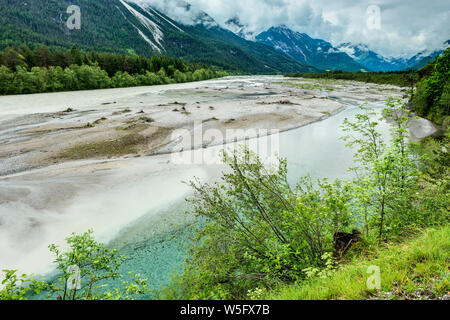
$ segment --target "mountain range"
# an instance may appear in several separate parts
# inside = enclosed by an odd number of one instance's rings
[[[330,43],[320,39],[314,39],[303,33],[295,32],[285,26],[273,27],[256,36],[256,41],[266,44],[273,47],[300,62],[304,64],[311,65],[322,70],[341,70],[355,72],[360,71],[364,71],[365,67],[354,60],[344,52],[340,51],[333,47]]]
[[[423,67],[433,60],[438,56],[442,54],[445,49],[450,45],[450,40],[443,44],[442,48],[433,51],[425,50],[409,58],[399,58],[385,57],[369,49],[367,45],[359,44],[344,43],[338,46],[337,49],[345,53],[369,70],[386,72],[391,71],[398,71],[410,69],[419,69]]]
[[[369,49],[368,45],[362,44],[354,44],[347,42],[334,47],[331,43],[320,39],[314,39],[304,33],[296,32],[283,25],[277,27],[273,27],[259,34],[248,31],[248,26],[242,23],[238,17],[234,17],[225,22],[225,27],[237,35],[248,40],[259,42],[269,45],[304,64],[310,65],[322,70],[341,70],[350,72],[363,71],[388,72],[422,68],[437,57],[442,54],[445,49],[450,46],[450,40],[445,42],[440,49],[431,51],[425,50],[409,58],[404,58],[386,57]]]
[[[74,43],[84,50],[108,51],[149,56],[155,54],[177,57],[189,62],[195,62],[214,65],[232,72],[264,74],[294,72],[318,72],[322,70],[363,71],[392,71],[421,66],[441,53],[441,50],[420,53],[409,59],[386,58],[370,50],[364,45],[354,45],[347,43],[335,47],[327,41],[313,38],[304,33],[295,32],[284,26],[273,27],[259,34],[247,31],[248,27],[236,17],[229,19],[222,28],[212,17],[182,0],[162,0],[153,5],[141,0],[48,0],[44,2],[40,0],[9,0],[0,2],[0,49],[9,45],[25,43],[32,46],[44,43],[51,47],[63,47],[70,48]],[[65,12],[71,3],[80,6],[82,17],[81,30],[69,30],[66,24],[69,15]]]
[[[122,53],[139,54],[147,56],[158,54],[181,58],[185,61],[203,63],[220,67],[233,72],[258,73],[279,73],[299,71],[314,72],[318,69],[304,65],[269,46],[245,40],[226,29],[219,27],[212,18],[205,13],[194,9],[187,3],[179,1],[180,9],[185,11],[193,22],[188,24],[179,23],[153,7],[139,2],[119,0],[79,0],[75,2],[81,9],[81,30],[69,30],[66,23],[69,16],[66,11],[71,2],[64,0],[35,0],[19,1],[0,1],[0,47],[22,43],[33,45],[44,43],[51,47],[71,47],[74,43],[84,50],[111,51]]]

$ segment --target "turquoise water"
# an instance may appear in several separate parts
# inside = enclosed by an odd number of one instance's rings
[[[128,273],[130,270],[134,273],[148,279],[151,289],[156,289],[169,285],[171,275],[175,272],[181,273],[183,269],[183,263],[194,233],[195,225],[186,225],[179,228],[139,242],[126,244],[119,250],[122,254],[126,255],[128,259],[122,264],[122,272],[125,280],[129,279]],[[153,295],[149,294],[139,298],[143,299],[151,299]],[[118,282],[110,282],[111,287],[121,284]]]

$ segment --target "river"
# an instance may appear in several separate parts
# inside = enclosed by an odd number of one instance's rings
[[[73,232],[81,232],[93,228],[97,238],[118,249],[128,257],[122,269],[125,276],[129,270],[149,279],[150,287],[157,288],[168,284],[172,273],[181,271],[196,219],[185,213],[189,209],[184,199],[191,195],[191,191],[183,182],[197,177],[206,182],[217,181],[225,167],[217,164],[174,164],[170,153],[149,157],[75,161],[6,175],[0,178],[0,191],[8,195],[0,200],[0,268],[17,268],[24,272],[46,274],[52,271],[51,256],[46,248],[50,242],[62,244],[64,237]],[[293,185],[302,176],[310,174],[313,178],[343,179],[351,177],[348,169],[353,165],[353,151],[348,149],[340,138],[344,135],[341,126],[345,118],[353,119],[364,97],[353,99],[322,90],[321,94],[342,104],[343,110],[329,118],[272,136],[257,138],[258,143],[266,144],[270,139],[277,139],[279,156],[288,160],[289,180]],[[121,94],[126,93],[127,101],[133,101],[138,94],[141,101],[145,94],[151,100],[161,87],[150,89],[120,89]],[[195,101],[198,97],[186,96],[183,90],[189,88],[195,90],[195,84],[173,85],[177,91],[167,91],[166,100],[182,99]],[[14,109],[12,103],[8,102],[0,115],[3,120],[37,112],[28,107],[21,110]],[[41,112],[57,111],[58,102],[67,94],[53,94],[53,98]],[[240,98],[227,94],[223,97],[212,95],[203,99],[215,100]],[[96,97],[95,92],[87,92],[81,99],[84,104]],[[368,104],[380,111],[384,104],[382,100],[374,100]],[[382,133],[388,135],[388,125],[382,121],[379,126]],[[268,79],[248,77],[245,82],[251,83]],[[20,98],[26,107],[33,97],[29,96]],[[208,85],[223,84],[223,80],[208,81]],[[216,152],[224,147],[216,146],[205,150]],[[44,100],[52,94],[37,97]],[[113,96],[117,91],[109,91]],[[273,79],[279,81],[279,76]]]

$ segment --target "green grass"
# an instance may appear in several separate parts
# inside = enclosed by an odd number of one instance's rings
[[[450,294],[450,274],[449,270],[450,256],[450,225],[436,229],[430,229],[426,231],[417,238],[400,244],[390,245],[380,249],[370,257],[360,258],[356,257],[353,261],[343,266],[328,278],[310,280],[297,285],[283,286],[272,292],[268,292],[264,298],[270,300],[320,300],[339,299],[352,300],[379,299],[435,299]],[[368,290],[367,281],[370,276],[367,269],[371,266],[379,266],[381,273],[381,290]]]
[[[322,90],[333,91],[335,88],[331,86],[317,83],[302,83],[284,82],[275,82],[275,84],[285,85],[289,87],[302,89],[305,90]]]
[[[119,138],[105,141],[81,144],[64,151],[59,156],[59,158],[73,160],[86,159],[100,157],[110,157],[119,156],[137,153],[140,147],[144,146],[148,142],[148,138],[147,138],[138,133],[149,126],[143,124],[142,125],[138,125],[129,133]]]

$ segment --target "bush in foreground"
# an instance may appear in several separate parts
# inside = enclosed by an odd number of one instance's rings
[[[230,170],[223,175],[222,182],[212,185],[194,181],[190,183],[196,194],[191,200],[194,213],[205,221],[204,227],[199,231],[182,274],[175,275],[171,285],[162,291],[161,297],[171,299],[246,299],[260,295],[266,290],[288,284],[296,284],[300,286],[312,277],[326,277],[340,261],[331,259],[331,255],[340,258],[333,248],[333,239],[336,232],[349,232],[353,229],[360,229],[363,235],[362,244],[364,250],[372,250],[389,242],[403,239],[431,226],[447,225],[450,219],[448,209],[450,196],[443,176],[437,177],[438,183],[430,185],[423,184],[425,173],[421,169],[422,159],[408,139],[408,122],[411,116],[404,102],[389,99],[381,120],[389,120],[392,125],[392,139],[387,143],[377,130],[378,124],[373,110],[362,105],[361,112],[353,122],[345,121],[343,126],[348,135],[345,139],[350,147],[355,148],[355,179],[345,182],[312,181],[308,176],[300,180],[296,187],[291,187],[287,181],[287,162],[281,159],[278,166],[266,168],[258,157],[245,149],[223,156]]]
[[[4,270],[4,278],[0,292],[0,300],[26,300],[38,294],[46,294],[48,298],[60,300],[130,300],[148,292],[147,281],[139,276],[130,273],[131,281],[123,281],[121,287],[109,289],[104,282],[108,280],[117,280],[122,278],[119,270],[122,263],[126,257],[119,254],[117,250],[107,248],[104,244],[95,241],[92,230],[80,235],[73,234],[65,240],[69,248],[63,252],[58,246],[53,244],[48,247],[55,256],[54,262],[58,273],[57,278],[49,282],[41,281],[26,275],[18,276],[15,270]]]

